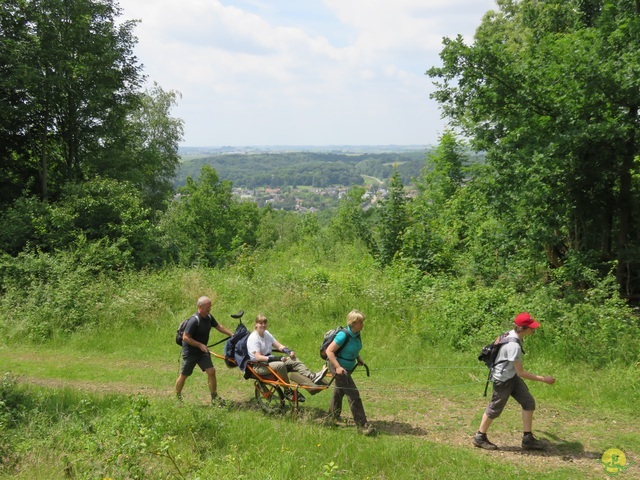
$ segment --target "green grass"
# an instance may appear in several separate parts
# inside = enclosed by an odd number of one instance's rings
[[[368,186],[370,185],[374,185],[376,186],[381,185],[385,182],[375,177],[370,176],[362,174],[363,175],[361,175],[364,180],[364,184]]]
[[[182,478],[254,478],[258,471],[260,478],[272,479],[321,478],[370,479],[481,478],[485,475],[506,479],[525,478],[573,479],[579,476],[586,478],[602,478],[585,471],[569,465],[557,467],[547,459],[540,465],[488,454],[465,445],[452,445],[430,438],[430,432],[381,433],[378,437],[369,438],[356,435],[351,428],[329,428],[320,426],[316,420],[317,412],[314,406],[294,422],[291,418],[265,416],[249,402],[238,402],[230,409],[210,408],[199,402],[188,402],[181,407],[165,399],[130,396],[84,394],[66,389],[58,390],[20,387],[32,400],[30,418],[25,426],[26,435],[18,442],[15,454],[20,454],[20,465],[2,478],[65,478],[71,470],[80,478],[161,478],[172,476]]]
[[[411,304],[398,285],[376,285],[380,282],[369,262],[349,253],[329,259],[339,270],[325,263],[273,252],[249,277],[232,270],[176,269],[160,273],[131,275],[112,285],[85,312],[93,320],[72,335],[54,335],[52,339],[35,343],[15,338],[0,344],[0,373],[9,372],[19,379],[17,386],[1,390],[0,419],[0,478],[36,479],[43,478],[247,478],[286,479],[311,478],[374,479],[487,478],[576,479],[604,478],[600,459],[607,448],[620,448],[634,464],[618,478],[635,478],[640,470],[640,422],[637,417],[640,382],[637,365],[612,365],[595,370],[576,352],[575,362],[560,361],[539,342],[528,342],[525,369],[557,377],[556,385],[527,382],[538,404],[533,431],[553,444],[545,454],[523,454],[519,448],[521,424],[519,408],[513,401],[491,428],[490,438],[502,447],[497,453],[474,449],[470,443],[488,399],[482,397],[487,370],[475,359],[477,353],[454,349],[446,329],[431,337],[425,333],[437,319],[420,303]],[[213,315],[232,331],[236,322],[228,314],[245,309],[244,323],[251,328],[256,314],[262,311],[270,317],[269,329],[280,341],[293,348],[313,370],[322,366],[317,347],[325,331],[345,322],[347,311],[357,307],[366,313],[363,357],[372,371],[369,378],[361,368],[355,374],[368,416],[380,433],[372,438],[358,436],[353,426],[330,428],[319,424],[329,405],[330,391],[309,397],[299,417],[263,415],[252,401],[254,385],[216,359],[219,391],[232,405],[223,411],[208,406],[205,375],[198,373],[188,380],[182,408],[173,401],[173,386],[177,375],[179,351],[173,340],[179,321],[193,313],[196,297],[205,294],[214,298]],[[213,332],[211,342],[223,337]]]
[[[180,408],[172,400],[172,388],[177,373],[178,347],[170,343],[172,323],[164,329],[150,330],[143,341],[140,329],[95,332],[43,347],[16,346],[0,348],[0,361],[5,369],[22,378],[20,383],[38,413],[15,432],[13,447],[20,456],[20,468],[4,478],[64,478],[66,461],[78,471],[112,478],[123,478],[144,464],[146,478],[164,478],[180,469],[185,478],[207,478],[215,471],[219,478],[251,478],[259,470],[262,478],[326,478],[369,479],[478,478],[548,478],[552,479],[603,478],[598,461],[607,448],[621,448],[630,459],[638,459],[637,381],[633,370],[576,371],[575,365],[553,365],[530,354],[530,370],[554,374],[559,380],[554,386],[528,382],[539,406],[534,427],[539,436],[554,442],[550,456],[522,455],[517,451],[520,425],[518,406],[512,402],[491,430],[491,438],[507,450],[501,456],[471,448],[469,441],[479,422],[486,400],[482,395],[485,371],[466,355],[435,347],[416,362],[409,344],[402,352],[399,338],[378,349],[371,348],[377,335],[373,327],[366,331],[364,357],[371,369],[371,377],[366,377],[362,368],[355,373],[370,419],[381,433],[372,439],[356,435],[354,427],[328,428],[319,423],[328,405],[330,392],[309,397],[299,418],[266,416],[252,403],[253,384],[241,378],[237,369],[228,369],[217,360],[219,391],[234,405],[228,411],[207,407],[206,381],[203,374],[192,376],[185,387],[185,405]],[[148,399],[149,422],[138,425],[131,413],[138,392]],[[321,365],[309,338],[303,347],[294,345],[310,366]],[[276,324],[273,332],[289,344],[292,325]],[[32,435],[45,428],[47,435]],[[89,452],[95,462],[84,460]],[[152,453],[164,449],[165,456]]]

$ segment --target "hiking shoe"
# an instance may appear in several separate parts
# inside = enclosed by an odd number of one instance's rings
[[[498,448],[497,446],[489,441],[487,435],[479,432],[473,437],[473,443],[476,447],[489,450],[497,450]]]
[[[546,442],[536,439],[534,435],[531,433],[523,435],[521,446],[523,450],[542,450],[546,448],[547,444]]]
[[[286,388],[284,391],[285,398],[293,403],[294,399],[294,392],[291,388]],[[298,391],[297,395],[298,403],[302,403],[306,400],[302,393]]]
[[[315,385],[322,385],[324,384],[323,380],[329,370],[327,366],[325,366],[318,372],[314,374],[313,375],[311,379]]]
[[[371,436],[375,434],[376,430],[371,424],[367,423],[357,428],[358,432],[363,435],[366,436]]]

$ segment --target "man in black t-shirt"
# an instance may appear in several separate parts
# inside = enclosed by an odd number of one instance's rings
[[[218,402],[216,374],[208,347],[209,336],[211,328],[215,328],[222,333],[232,337],[232,332],[218,323],[210,313],[212,302],[208,297],[203,296],[197,300],[197,313],[191,316],[187,324],[183,335],[182,362],[180,373],[175,386],[178,400],[182,400],[182,390],[186,380],[192,373],[196,364],[208,375],[208,384],[211,396],[212,402]]]

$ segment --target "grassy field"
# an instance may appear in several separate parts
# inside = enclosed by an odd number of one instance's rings
[[[363,177],[365,186],[366,185],[373,185],[378,186],[376,185],[381,185],[385,182],[377,178],[371,176],[365,175],[360,175]]]
[[[385,349],[373,349],[377,335],[373,326],[366,331],[364,357],[372,372],[367,378],[362,370],[355,372],[369,418],[380,432],[373,438],[358,436],[353,425],[323,427],[322,420],[328,406],[330,391],[309,397],[299,415],[265,416],[253,402],[253,384],[217,361],[219,390],[230,405],[222,409],[209,406],[204,374],[196,374],[186,383],[184,406],[173,400],[173,383],[177,375],[179,347],[171,343],[175,323],[166,319],[153,330],[97,331],[46,347],[5,346],[0,349],[0,364],[17,379],[16,390],[23,393],[35,415],[29,417],[22,440],[9,456],[20,460],[5,478],[127,478],[259,478],[427,479],[432,478],[514,478],[585,479],[606,477],[600,460],[607,448],[621,449],[631,465],[619,478],[639,478],[640,444],[635,369],[591,371],[575,365],[564,366],[547,363],[531,354],[530,370],[554,374],[559,381],[553,386],[529,382],[539,406],[533,430],[552,444],[546,452],[523,453],[519,448],[520,420],[516,403],[510,404],[489,435],[501,448],[493,453],[472,448],[470,442],[487,400],[482,397],[485,371],[467,356],[437,349],[414,354],[414,344],[392,354],[401,342],[393,341]],[[298,352],[313,369],[322,365],[311,339],[299,340]],[[275,321],[271,326],[273,332],[289,345],[299,332],[295,325]]]
[[[0,343],[0,374],[7,372],[0,387],[0,478],[30,479],[166,479],[173,478],[192,479],[408,479],[600,479],[608,477],[601,462],[604,452],[615,447],[625,453],[628,468],[616,478],[640,478],[640,421],[637,416],[640,385],[637,365],[612,365],[598,370],[588,366],[577,350],[574,362],[560,362],[542,352],[534,337],[526,339],[525,369],[558,378],[555,385],[527,382],[538,403],[533,432],[551,444],[545,452],[524,452],[520,449],[521,423],[518,406],[512,401],[490,430],[490,438],[501,448],[493,453],[473,448],[470,442],[488,400],[482,396],[487,371],[472,352],[453,350],[446,331],[428,342],[420,330],[425,321],[419,305],[411,308],[401,290],[395,299],[392,287],[374,287],[378,280],[361,275],[360,280],[314,265],[297,264],[294,258],[283,268],[260,264],[252,270],[241,261],[233,271],[181,270],[131,276],[114,283],[104,282],[101,294],[84,313],[95,320],[71,335],[56,335],[45,341],[22,341],[14,335],[9,343]],[[186,382],[183,405],[174,400],[173,386],[178,372],[179,350],[173,339],[178,323],[194,311],[196,298],[204,293],[214,298],[213,315],[232,331],[236,323],[229,314],[245,309],[244,323],[251,327],[257,313],[267,313],[270,331],[314,370],[323,364],[317,352],[324,331],[343,323],[350,308],[359,308],[367,314],[362,355],[372,372],[368,378],[362,368],[355,372],[368,417],[379,433],[373,437],[360,436],[351,422],[339,427],[323,425],[330,398],[330,390],[309,398],[298,415],[263,415],[253,400],[254,386],[237,371],[216,360],[220,393],[229,403],[224,409],[209,405],[205,376],[199,372]],[[352,260],[332,259],[349,271],[365,272],[369,266]],[[210,342],[223,338],[214,331]]]

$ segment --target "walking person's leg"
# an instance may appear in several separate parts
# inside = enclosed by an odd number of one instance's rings
[[[217,385],[216,372],[214,367],[212,367],[205,370],[205,372],[208,377],[208,385],[210,393],[212,399],[217,397],[218,396],[217,391]]]
[[[183,354],[180,372],[175,384],[176,396],[178,400],[182,401],[182,391],[184,387],[186,380],[192,373],[194,369],[197,362],[197,358]]]
[[[345,393],[344,389],[348,383],[347,375],[337,375],[333,366],[330,366],[331,373],[334,377],[334,389],[332,397],[330,402],[329,413],[330,417],[335,420],[339,420],[341,416],[342,410],[342,404]]]
[[[494,419],[498,418],[501,414],[509,398],[512,394],[514,387],[514,380],[510,379],[505,382],[498,381],[494,381],[492,395],[491,399],[483,415],[478,432],[474,435],[473,442],[474,446],[485,449],[492,450],[498,449],[496,445],[488,440],[487,433]]]
[[[208,387],[212,401],[218,401],[219,399],[217,389],[217,385],[216,372],[210,354],[203,354],[198,360],[198,364],[201,369],[207,374]]]
[[[180,374],[176,381],[175,385],[176,395],[179,400],[182,400],[182,391],[184,387],[186,380],[189,377],[183,374]]]
[[[512,395],[517,402],[522,406],[522,413],[523,435],[522,439],[521,447],[526,450],[542,450],[548,446],[546,442],[537,439],[532,432],[532,428],[534,412],[536,408],[536,403],[526,384],[522,379],[518,377]]]
[[[368,423],[360,393],[350,373],[347,377],[348,378],[347,385],[345,389],[345,394],[347,397],[352,415],[359,432],[363,433],[367,435],[373,434],[375,430]]]

